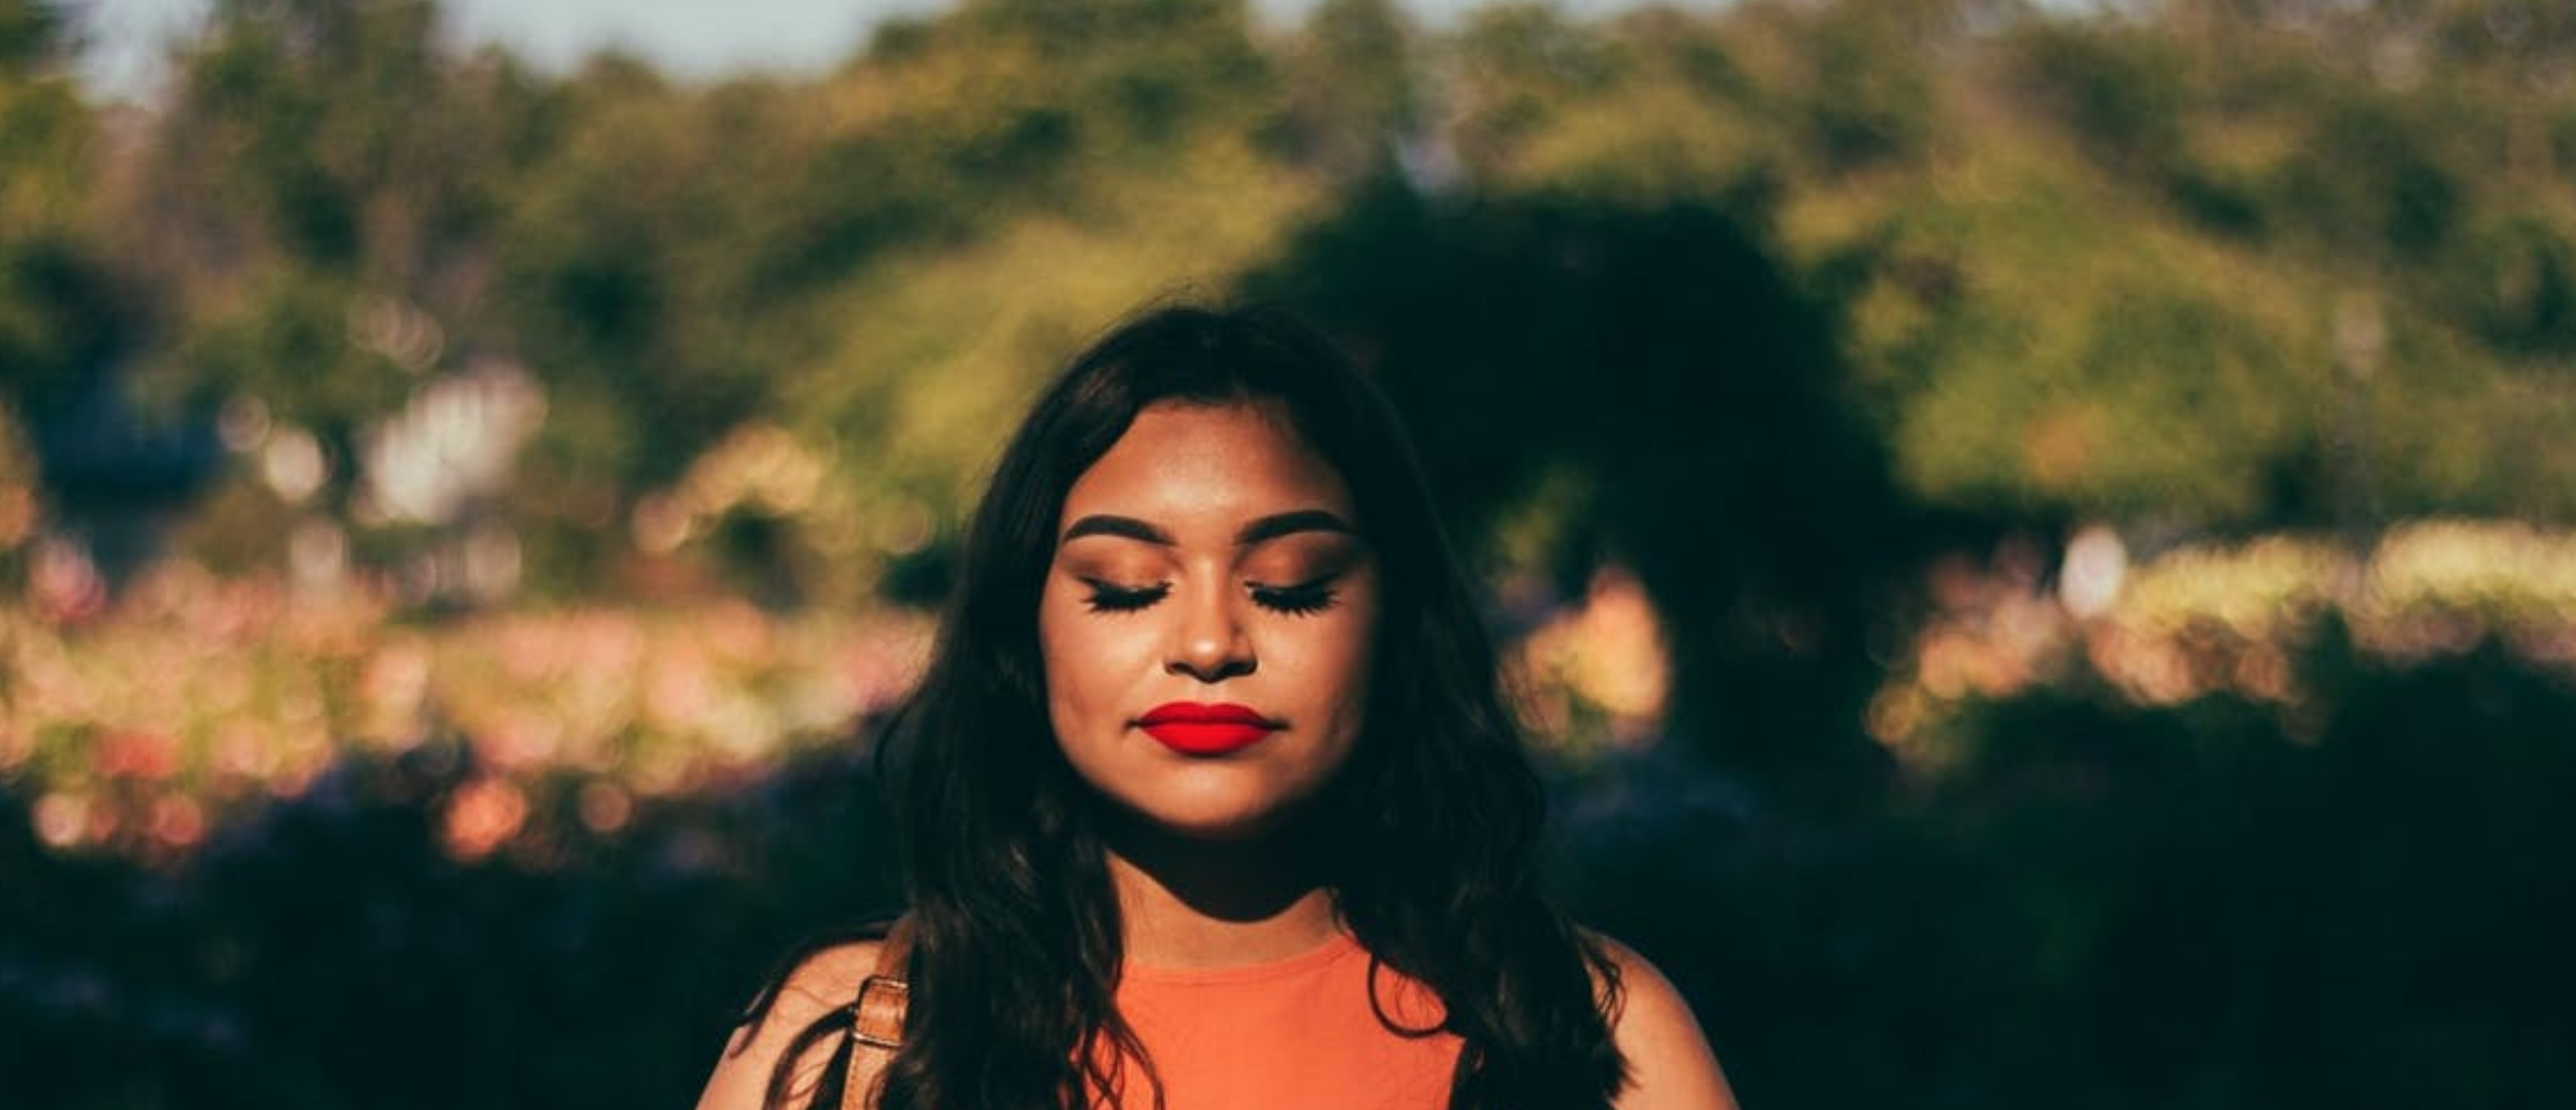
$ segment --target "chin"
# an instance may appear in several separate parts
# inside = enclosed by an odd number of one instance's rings
[[[1212,842],[1237,842],[1258,839],[1287,825],[1284,815],[1275,811],[1245,813],[1237,811],[1215,812],[1166,812],[1138,811],[1135,815],[1151,827],[1177,837]]]
[[[1181,838],[1213,842],[1237,842],[1262,838],[1290,824],[1293,807],[1259,799],[1206,797],[1179,799],[1123,799],[1119,806],[1131,819],[1160,832]]]

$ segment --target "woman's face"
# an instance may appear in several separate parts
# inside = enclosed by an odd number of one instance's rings
[[[1040,608],[1039,628],[1052,726],[1070,764],[1099,793],[1164,829],[1193,837],[1227,839],[1259,835],[1324,786],[1347,759],[1363,723],[1378,602],[1377,568],[1340,475],[1302,442],[1282,412],[1272,405],[1165,405],[1151,405],[1068,492]]]

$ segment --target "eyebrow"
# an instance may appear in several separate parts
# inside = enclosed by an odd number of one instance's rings
[[[1322,509],[1304,509],[1265,516],[1249,522],[1237,532],[1236,546],[1250,546],[1292,534],[1319,531],[1358,536],[1357,529],[1337,514]],[[1176,541],[1167,530],[1141,519],[1113,514],[1091,514],[1078,519],[1065,529],[1059,544],[1087,536],[1115,536],[1166,547],[1174,546]]]

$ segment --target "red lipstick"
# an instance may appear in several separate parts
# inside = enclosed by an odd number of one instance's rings
[[[1192,756],[1222,755],[1249,747],[1282,726],[1246,706],[1231,703],[1215,704],[1175,702],[1157,706],[1136,722],[1149,735],[1173,750]]]

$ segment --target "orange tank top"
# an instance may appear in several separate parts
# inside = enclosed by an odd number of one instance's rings
[[[1381,1023],[1370,1002],[1371,957],[1354,939],[1345,936],[1309,953],[1266,964],[1203,971],[1128,966],[1116,993],[1117,1006],[1149,1053],[1163,1088],[1165,1110],[1446,1110],[1460,1040],[1446,1031],[1409,1037]],[[1435,995],[1419,983],[1380,965],[1376,973],[1378,1007],[1405,1030],[1437,1030],[1444,1013]],[[1123,1103],[1095,1091],[1094,1106],[1153,1110],[1152,1087],[1132,1061],[1123,1071]]]

